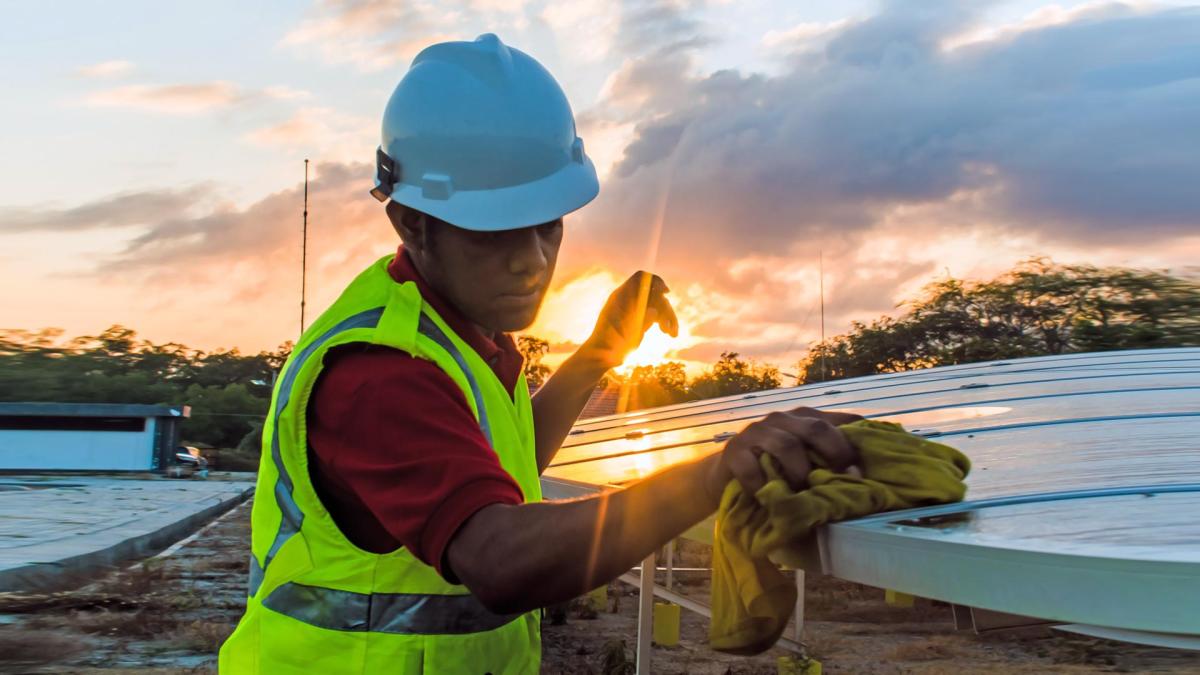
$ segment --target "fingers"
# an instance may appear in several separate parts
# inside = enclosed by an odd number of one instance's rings
[[[665,296],[671,290],[660,276],[643,271],[638,271],[632,275],[614,293],[614,297],[620,297],[629,309],[640,308],[642,312],[642,323],[641,328],[643,332],[656,322],[666,335],[678,337],[679,323],[675,311]]]
[[[762,422],[791,433],[823,458],[832,470],[840,472],[850,465],[857,462],[858,452],[834,424],[824,419],[779,412],[768,415]]]
[[[746,445],[733,445],[732,439],[724,452],[723,459],[730,473],[742,486],[744,490],[751,494],[756,492],[765,485],[766,479],[753,448]]]
[[[861,421],[865,419],[862,415],[840,411],[827,411],[825,414],[825,420],[836,426]]]
[[[766,478],[758,461],[759,454],[768,453],[777,460],[784,478],[793,489],[798,490],[807,486],[807,477],[812,468],[803,439],[799,438],[792,433],[764,421],[759,421],[750,425],[730,441],[726,447],[726,454],[737,461],[742,475],[735,475],[747,490],[755,491],[765,484]],[[753,467],[746,458],[748,454],[752,460]]]
[[[812,452],[820,456],[833,472],[843,472],[859,461],[858,452],[840,431],[828,420],[811,414],[820,412],[807,409],[806,414],[775,412],[747,427],[726,444],[725,456],[730,471],[746,490],[753,492],[762,487],[766,479],[756,458],[765,451],[777,460],[785,479],[792,488],[798,490],[807,486],[807,478],[813,467],[808,453]]]
[[[759,446],[764,451],[776,459],[781,468],[782,473],[785,480],[793,490],[799,490],[808,486],[808,476],[813,467],[803,440],[798,447],[796,437],[788,432],[768,426],[763,426],[761,432],[766,435],[773,436],[777,442]]]
[[[679,327],[678,319],[672,307],[665,298],[651,298],[650,303],[643,316],[641,329],[643,334],[653,325],[657,324],[663,332],[673,337],[678,337]]]
[[[863,416],[853,413],[838,411],[825,411],[807,407],[799,407],[789,411],[789,414],[804,417],[823,419],[836,426],[863,420]]]
[[[664,332],[673,337],[678,337],[679,329],[679,322],[671,303],[661,294],[651,296],[650,301],[649,308],[654,311],[657,323]]]
[[[644,329],[653,323],[657,323],[664,332],[673,337],[678,336],[678,320],[673,308],[665,296],[670,291],[664,280],[659,275],[650,275],[650,280],[647,301],[647,316],[653,315],[655,321],[645,324]],[[650,274],[645,272],[639,272],[639,274]]]

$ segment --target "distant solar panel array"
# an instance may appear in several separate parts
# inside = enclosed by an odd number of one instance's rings
[[[544,478],[548,496],[571,496],[629,482],[672,464],[716,452],[730,435],[769,412],[803,406],[846,410],[903,423],[910,430],[960,448],[974,463],[965,504],[881,515],[828,527],[822,534],[823,571],[843,578],[963,605],[1060,622],[1082,632],[1144,642],[1200,648],[1200,349],[1164,349],[1066,355],[964,365],[840,380],[591,419],[577,425]],[[704,539],[706,526],[692,532]]]

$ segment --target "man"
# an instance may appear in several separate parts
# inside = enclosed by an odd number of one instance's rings
[[[596,173],[577,136],[568,102],[554,79],[534,59],[486,34],[475,41],[437,44],[419,53],[386,107],[374,190],[403,243],[398,252],[369,266],[299,340],[280,377],[264,431],[264,449],[252,519],[251,576],[246,614],[221,651],[221,670],[230,673],[535,673],[540,661],[539,608],[572,598],[609,581],[713,511],[725,484],[734,477],[753,490],[765,482],[756,457],[764,451],[778,458],[793,485],[802,485],[810,469],[805,450],[819,452],[837,468],[852,464],[855,452],[832,424],[852,418],[809,411],[773,415],[738,434],[718,455],[672,467],[618,492],[573,501],[541,502],[540,479],[603,373],[622,362],[654,322],[673,335],[678,325],[662,278],[638,272],[612,294],[589,338],[531,400],[511,333],[530,325],[550,284],[563,232],[562,217],[590,202],[598,192]]]

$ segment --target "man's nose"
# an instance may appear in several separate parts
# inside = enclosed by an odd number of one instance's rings
[[[530,227],[514,231],[510,242],[512,247],[509,253],[508,260],[509,273],[529,277],[539,276],[544,272],[548,265],[541,238],[536,227]]]

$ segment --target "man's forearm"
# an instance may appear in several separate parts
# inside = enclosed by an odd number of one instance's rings
[[[567,600],[615,578],[661,546],[715,510],[718,498],[708,486],[718,454],[704,459],[673,467],[623,489],[583,499],[510,506],[495,505],[482,511],[464,527],[491,533],[470,549],[451,550],[451,562],[469,588],[487,604],[507,612],[524,611]]]
[[[543,385],[532,399],[538,468],[539,474],[550,464],[607,368],[596,361],[577,352],[565,361],[548,381]]]

